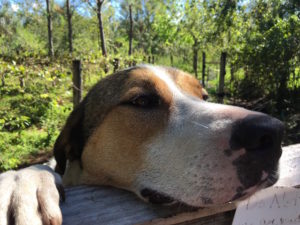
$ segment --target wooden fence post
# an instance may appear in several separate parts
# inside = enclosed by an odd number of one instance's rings
[[[113,60],[114,72],[115,72],[119,69],[120,63],[120,62],[119,58],[114,58]],[[131,61],[130,64],[131,66]]]
[[[5,85],[5,73],[4,72],[1,78],[2,86],[3,88]]]
[[[205,70],[206,64],[205,66],[206,60],[206,55],[204,51],[202,53],[202,84],[204,88],[205,86]]]
[[[72,64],[73,66],[73,102],[74,108],[80,103],[82,95],[82,86],[81,69],[81,61],[79,60],[73,60]]]
[[[196,78],[198,79],[198,42],[196,39],[195,42],[193,46],[193,70]]]
[[[206,82],[208,85],[210,71],[210,70],[209,66],[207,69]]]
[[[226,58],[227,54],[226,52],[222,52],[221,54],[220,65],[220,70],[219,83],[218,96],[219,100],[218,98],[219,103],[223,103],[223,99],[225,94],[224,91],[224,86],[226,70]]]

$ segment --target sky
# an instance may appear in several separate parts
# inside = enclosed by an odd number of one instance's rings
[[[115,0],[116,1],[106,1],[106,4],[110,4],[114,7],[115,11],[115,16],[117,17],[121,17],[120,9],[121,11],[121,9],[119,1]],[[25,2],[25,0],[7,0],[10,4],[13,11],[16,12],[18,11],[20,7],[19,6],[17,3],[19,2],[20,3]],[[84,7],[79,7],[78,6],[77,11],[84,16],[89,16],[90,14],[86,8]],[[54,0],[54,2],[61,6],[62,6],[65,4],[66,0]],[[244,0],[239,3],[239,4],[243,5],[248,4],[250,0]],[[179,1],[184,1],[182,0],[176,0]],[[1,8],[1,4],[0,2],[0,6]],[[0,0],[1,3],[2,0]]]

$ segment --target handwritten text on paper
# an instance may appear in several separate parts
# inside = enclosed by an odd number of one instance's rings
[[[249,198],[239,203],[234,218],[233,225],[291,225],[300,224],[300,189],[293,188],[289,187],[271,187],[266,189],[259,191]]]

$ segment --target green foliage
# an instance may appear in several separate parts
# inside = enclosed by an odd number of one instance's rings
[[[49,66],[23,65],[17,65],[14,61],[11,63],[0,61],[0,71],[4,73],[5,86],[0,87],[0,136],[1,141],[0,154],[0,170],[13,168],[27,160],[25,156],[44,150],[50,150],[53,145],[57,135],[72,107],[70,100],[70,76],[67,71],[58,64],[53,64]]]
[[[26,130],[19,132],[0,132],[0,171],[12,169],[16,168],[20,164],[25,162],[28,155],[34,154],[45,148],[49,148],[47,141],[47,133],[40,130],[35,129],[31,130]]]
[[[0,60],[0,71],[4,76],[4,85],[0,86],[0,164],[0,171],[14,168],[21,164],[25,163],[30,155],[40,152],[49,152],[54,144],[56,138],[65,122],[67,117],[72,109],[72,91],[71,70],[64,65],[71,65],[71,61],[63,60],[59,62],[44,61],[42,65],[39,59],[26,60],[31,64],[18,65],[16,61],[8,62]],[[123,57],[120,55],[109,56],[105,58],[98,53],[86,55],[82,57],[84,95],[101,78],[107,75],[103,70],[106,66],[111,74],[114,68],[113,63],[115,58],[119,58],[119,69],[126,68],[133,62],[140,63],[143,57],[137,53],[131,56]]]
[[[285,102],[289,97],[288,83],[292,71],[295,71],[296,66],[299,66],[299,61],[298,57],[300,52],[300,47],[299,43],[300,35],[300,19],[295,15],[287,13],[282,14],[287,2],[275,1],[271,2],[267,1],[258,1],[251,11],[249,16],[253,16],[253,23],[249,25],[248,30],[245,34],[245,42],[239,55],[241,64],[247,66],[248,79],[252,79],[258,87],[266,90],[266,94],[272,94],[277,102],[276,107],[278,113],[282,113],[286,107]]]

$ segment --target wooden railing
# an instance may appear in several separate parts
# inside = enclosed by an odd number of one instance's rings
[[[129,192],[109,187],[97,187],[79,186],[66,189],[66,201],[61,204],[63,215],[64,224],[69,225],[95,225],[100,224],[106,225],[110,224],[115,225],[133,224],[154,225],[182,224],[207,224],[231,224],[236,206],[232,203],[213,208],[206,208],[193,211],[183,207],[175,207],[157,206],[145,203],[137,198],[135,195]],[[300,185],[300,144],[289,146],[283,148],[283,153],[280,162],[280,178],[276,185],[281,186],[291,186],[295,187]]]

